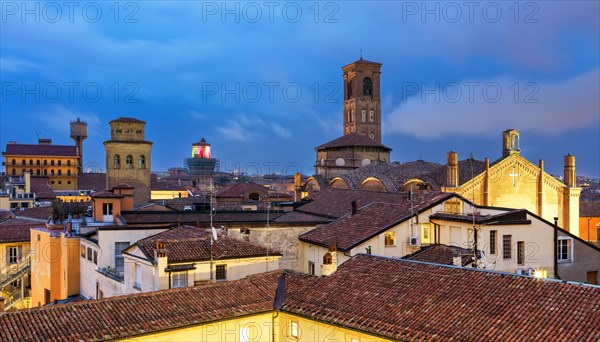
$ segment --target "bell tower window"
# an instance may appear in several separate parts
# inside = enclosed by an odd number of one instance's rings
[[[363,95],[366,96],[372,96],[372,91],[373,87],[372,86],[372,82],[371,78],[367,77],[366,76],[363,80]]]
[[[352,84],[353,83],[349,82],[347,88],[347,99],[351,99],[352,97]]]

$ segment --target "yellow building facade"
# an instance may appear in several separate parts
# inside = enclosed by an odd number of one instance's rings
[[[80,160],[78,155],[76,146],[52,145],[51,139],[40,139],[38,145],[18,144],[15,142],[9,142],[6,146],[6,151],[2,153],[5,160],[3,164],[7,176],[20,176],[29,172],[32,176],[39,176],[48,177],[49,186],[54,190],[73,190],[77,189],[78,172]]]

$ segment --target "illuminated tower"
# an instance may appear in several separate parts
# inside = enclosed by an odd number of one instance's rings
[[[74,140],[77,150],[77,154],[79,158],[78,172],[81,173],[83,164],[83,142],[87,137],[87,123],[80,121],[80,118],[77,118],[77,120],[70,123],[70,137]]]
[[[367,61],[361,59],[343,67],[344,89],[343,120],[343,134],[357,133],[366,136],[381,144],[381,111],[380,88],[380,69],[382,64],[374,62]]]
[[[196,177],[196,187],[201,189],[208,190],[213,186],[213,177],[217,160],[211,156],[211,145],[202,138],[201,141],[192,144],[192,158],[187,158],[184,163],[187,167],[190,175]]]
[[[107,187],[111,189],[117,185],[126,184],[134,187],[134,200],[135,204],[140,204],[147,203],[150,199],[151,175],[151,154],[152,142],[145,140],[145,122],[134,118],[120,118],[110,121],[111,133],[111,140],[105,141],[104,143],[106,155]]]

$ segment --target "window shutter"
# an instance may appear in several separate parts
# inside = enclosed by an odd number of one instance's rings
[[[6,258],[5,262],[7,266],[8,265],[10,264],[10,247],[8,246],[6,246],[5,251]]]
[[[22,245],[19,245],[17,249],[17,262],[20,262],[22,258]]]

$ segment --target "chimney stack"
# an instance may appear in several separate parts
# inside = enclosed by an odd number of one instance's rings
[[[351,215],[355,215],[357,211],[357,203],[356,201],[352,201],[351,204]]]
[[[538,164],[540,169],[542,170],[540,171],[544,171],[544,161],[545,160],[541,159],[539,160],[539,164]]]
[[[567,187],[576,187],[576,177],[575,160],[575,156],[569,154],[564,157],[564,182]]]
[[[447,177],[446,182],[448,187],[458,187],[459,182],[458,171],[458,154],[453,151],[449,151],[447,157],[446,175]]]

